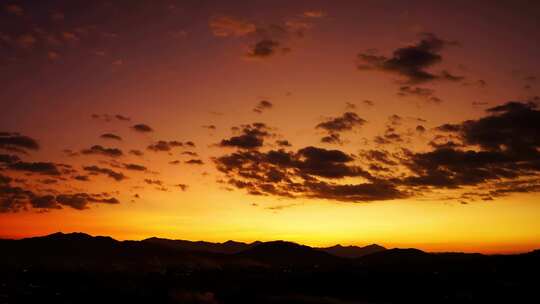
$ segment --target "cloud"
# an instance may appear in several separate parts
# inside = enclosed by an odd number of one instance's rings
[[[149,126],[145,124],[136,124],[132,126],[132,129],[138,132],[144,133],[153,132],[153,129]]]
[[[271,56],[275,54],[280,50],[285,51],[288,49],[286,48],[280,48],[281,43],[279,41],[267,39],[263,39],[252,45],[246,54],[247,57],[252,58],[266,58]]]
[[[148,169],[145,166],[137,164],[129,163],[127,164],[123,164],[123,167],[128,170],[137,171],[145,171]]]
[[[230,16],[217,16],[210,19],[209,25],[211,29],[214,36],[221,37],[238,37],[247,35],[255,32],[257,28],[255,24],[249,21],[241,19],[236,17]]]
[[[186,191],[188,189],[188,185],[184,184],[176,184],[175,186],[179,188],[180,188],[181,191]]]
[[[165,141],[161,140],[159,141],[154,143],[148,146],[147,149],[151,151],[158,152],[163,152],[163,151],[167,152],[177,147],[183,147],[184,143],[177,141]]]
[[[210,19],[209,25],[212,32],[216,37],[241,38],[247,41],[249,48],[245,55],[246,58],[257,59],[267,59],[278,53],[287,53],[292,50],[288,45],[295,39],[304,37],[306,31],[310,30],[315,25],[311,22],[315,19],[320,19],[324,13],[319,11],[308,11],[292,18],[287,18],[283,21],[279,23],[272,23],[254,22],[237,17],[229,16],[215,16]]]
[[[88,208],[90,204],[120,204],[119,200],[107,193],[94,194],[84,193],[62,193],[53,195],[49,193],[39,193],[17,186],[11,185],[12,179],[0,174],[0,213],[25,211],[30,209],[34,209],[43,211],[59,209],[65,206],[78,210],[84,210]]]
[[[377,55],[372,52],[359,53],[358,58],[359,62],[357,67],[361,70],[377,70],[394,74],[403,77],[407,83],[412,84],[422,83],[441,79],[453,81],[461,81],[463,77],[453,75],[446,71],[436,73],[428,71],[427,69],[443,61],[440,53],[447,45],[452,44],[430,33],[425,33],[420,36],[420,41],[413,45],[396,49],[391,57]]]
[[[131,118],[128,117],[120,114],[111,115],[109,114],[93,114],[90,116],[94,119],[96,119],[101,120],[105,122],[110,122],[114,120],[121,121],[131,121]]]
[[[333,144],[340,144],[340,145],[344,143],[342,139],[341,138],[340,134],[336,133],[330,133],[327,135],[322,137],[321,140],[322,143]]]
[[[110,157],[118,157],[123,156],[123,151],[117,148],[106,148],[100,145],[95,145],[87,149],[85,149],[81,150],[81,153],[87,155],[102,155]]]
[[[88,176],[84,175],[77,175],[73,178],[76,180],[81,181],[89,181],[89,180]]]
[[[0,154],[0,163],[11,164],[20,161],[20,159],[18,156],[14,155],[4,154]]]
[[[270,101],[264,100],[262,100],[255,106],[256,107],[252,110],[257,113],[262,113],[263,111],[271,109],[273,106],[273,105]]]
[[[164,186],[163,185],[163,181],[156,179],[144,179],[144,182],[150,185]]]
[[[316,128],[325,130],[329,134],[321,138],[321,142],[325,143],[329,143],[342,144],[341,137],[339,133],[352,130],[356,127],[360,127],[366,123],[366,121],[353,112],[345,112],[343,115],[335,118],[331,118],[317,125]]]
[[[367,202],[433,195],[442,199],[454,198],[458,201],[485,200],[513,193],[540,192],[540,112],[534,102],[508,102],[486,110],[486,115],[477,119],[464,121],[460,123],[447,123],[433,129],[435,135],[429,143],[433,150],[415,152],[396,145],[391,147],[391,152],[384,149],[362,150],[356,157],[339,150],[331,150],[310,146],[294,151],[288,151],[283,149],[263,151],[263,145],[259,142],[256,149],[237,146],[235,152],[212,158],[216,167],[225,177],[221,182],[230,187],[243,190],[252,195],[265,195],[294,198],[301,197],[326,199],[349,202]],[[404,135],[397,133],[395,128],[404,124],[404,118],[393,114],[389,119],[384,135],[379,136],[381,144],[392,144],[405,142]],[[347,130],[349,126],[330,123],[328,130]],[[416,132],[424,133],[427,129],[421,125],[416,125]]]
[[[115,140],[122,141],[122,138],[120,136],[110,133],[104,133],[106,134],[102,134],[100,137],[104,139],[110,139]]]
[[[281,147],[289,147],[293,145],[287,140],[276,140],[276,144]]]
[[[371,175],[360,167],[353,164],[353,157],[339,150],[330,150],[309,146],[294,152],[282,150],[271,150],[267,152],[251,151],[241,151],[213,159],[218,169],[227,176],[226,183],[238,189],[243,189],[253,195],[272,195],[292,198],[299,197],[319,198],[354,202],[393,199],[406,196],[389,182],[373,179]],[[347,177],[355,177],[365,181],[357,184],[341,183],[336,182]]]
[[[436,93],[433,89],[418,87],[405,86],[401,86],[397,95],[402,97],[406,97],[411,96],[419,98],[428,102],[437,103],[443,102],[442,101],[442,100],[434,95]]]
[[[24,136],[17,133],[4,132],[0,132],[0,149],[17,152],[24,152],[27,150],[39,150],[40,146],[36,140],[27,136]]]
[[[116,114],[115,117],[117,120],[124,121],[131,121],[131,118],[128,117],[120,114]]]
[[[85,193],[78,193],[74,194],[65,194],[56,196],[56,201],[61,205],[68,206],[74,209],[81,210],[87,209],[89,203],[119,204],[120,203],[118,199],[114,198],[115,197],[102,198],[98,195],[92,195]]]
[[[137,156],[142,156],[145,154],[142,151],[134,149],[133,149],[128,152],[131,154]]]
[[[202,160],[198,159],[191,159],[184,162],[184,163],[188,164],[197,165],[202,165],[205,163]]]
[[[532,103],[510,102],[491,108],[487,110],[488,115],[476,120],[469,120],[459,124],[444,124],[436,129],[453,135],[457,142],[450,142],[445,145],[436,146],[435,150],[428,152],[412,154],[407,165],[417,175],[404,180],[407,184],[437,187],[454,188],[465,186],[489,184],[488,188],[490,195],[496,195],[501,185],[505,186],[503,193],[511,193],[512,189],[507,181],[513,181],[513,185],[517,185],[516,192],[520,192],[524,189],[536,189],[535,185],[540,181],[540,137],[537,131],[540,126],[540,113]]]
[[[123,173],[114,171],[108,168],[99,167],[94,165],[90,166],[86,166],[82,168],[91,174],[102,174],[107,176],[117,181],[121,181],[127,178]]]
[[[374,102],[370,100],[364,100],[362,101],[364,105],[372,107],[370,106],[374,106]]]
[[[179,154],[184,155],[196,157],[199,155],[195,152],[189,151],[184,151]]]
[[[9,165],[9,169],[18,171],[22,171],[42,174],[47,175],[60,175],[61,173],[56,164],[49,162],[28,162],[18,161]]]
[[[272,136],[270,132],[268,127],[263,123],[254,123],[250,125],[242,125],[240,129],[242,134],[237,136],[230,137],[229,139],[224,139],[218,144],[222,147],[234,147],[244,149],[255,149],[263,146],[264,138]]]
[[[355,126],[361,126],[367,122],[358,116],[355,112],[345,112],[342,116],[334,118],[329,119],[326,121],[318,124],[316,127],[317,128],[323,129],[329,132],[337,132],[348,131],[352,130]]]

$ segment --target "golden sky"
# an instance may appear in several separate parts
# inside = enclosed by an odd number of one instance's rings
[[[57,232],[81,231],[124,239],[140,239],[153,236],[181,239],[216,241],[288,240],[315,246],[376,243],[389,247],[413,247],[433,251],[521,252],[540,247],[540,119],[538,81],[540,44],[538,26],[539,6],[525,1],[454,1],[444,4],[431,1],[90,1],[11,1],[0,3],[0,236],[16,238]]]

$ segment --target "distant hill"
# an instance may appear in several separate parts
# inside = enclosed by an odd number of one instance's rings
[[[241,242],[229,241],[222,243],[214,243],[202,241],[173,240],[161,238],[152,237],[144,240],[141,242],[161,245],[165,247],[184,250],[193,251],[207,252],[229,254],[233,254],[238,253],[251,247],[255,246],[261,242],[255,242],[250,244]]]
[[[70,267],[80,266],[97,267],[107,267],[112,264],[122,267],[150,267],[147,265],[173,265],[185,267],[221,267],[225,265],[252,265],[289,266],[340,265],[346,264],[375,267],[426,267],[435,264],[475,263],[488,257],[478,254],[450,253],[427,253],[417,249],[387,249],[376,244],[363,247],[338,245],[325,248],[315,248],[290,242],[280,241],[246,243],[231,241],[216,243],[200,241],[172,240],[160,238],[151,238],[140,241],[119,241],[107,236],[93,236],[83,233],[60,233],[17,240],[0,240],[0,263],[45,264]],[[540,255],[538,250],[520,256],[533,257]],[[497,256],[501,259],[507,256]]]
[[[323,251],[328,253],[339,257],[352,258],[356,258],[387,250],[384,247],[374,244],[362,247],[354,246],[346,246],[336,245],[331,247],[321,248],[314,248],[320,251]]]
[[[415,249],[386,249],[377,245],[362,247],[338,245],[326,248],[315,248],[285,241],[244,243],[229,241],[223,243],[199,242],[153,238],[140,241],[120,241],[104,236],[92,236],[82,233],[56,233],[46,236],[15,240],[0,240],[0,303],[89,303],[104,302],[155,303],[204,303],[208,304],[269,303],[336,304],[367,303],[533,303],[540,283],[540,251],[513,255],[489,255],[462,253],[430,253]]]
[[[307,246],[285,241],[273,241],[271,242],[264,242],[240,252],[239,255],[240,256],[275,265],[290,265],[294,266],[319,265],[326,265],[338,262],[339,258],[328,253]]]

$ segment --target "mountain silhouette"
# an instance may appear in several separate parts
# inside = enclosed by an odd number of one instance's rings
[[[55,233],[50,235],[17,240],[0,240],[0,303],[86,303],[107,302],[154,303],[418,303],[524,303],[536,296],[540,269],[540,250],[515,255],[491,255],[460,253],[431,253],[416,249],[387,249],[374,245],[364,247],[346,246],[334,246],[326,248],[316,248],[285,241],[244,243],[231,241],[220,243],[152,238],[139,241],[119,241],[106,236],[92,236],[82,233]]]
[[[352,246],[342,246],[338,244],[334,246],[323,248],[315,248],[318,250],[323,251],[328,253],[339,257],[352,258],[357,258],[374,253],[379,252],[386,250],[387,249],[376,244],[369,245],[364,247]]]
[[[239,256],[274,265],[291,266],[311,266],[326,265],[338,262],[339,258],[328,253],[317,250],[308,246],[296,244],[297,243],[282,241],[274,241],[270,242],[264,242],[240,252]]]
[[[161,238],[152,237],[144,240],[142,242],[161,245],[165,247],[184,250],[192,251],[207,252],[229,254],[233,254],[238,253],[251,247],[255,246],[261,242],[255,242],[250,244],[241,242],[237,242],[229,240],[223,243],[214,243],[202,241],[173,240]]]

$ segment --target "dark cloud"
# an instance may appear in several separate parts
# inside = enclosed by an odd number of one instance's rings
[[[202,165],[205,163],[202,160],[198,159],[191,159],[186,161],[183,163],[194,165]]]
[[[111,133],[104,133],[106,134],[102,134],[100,137],[104,139],[109,139],[121,141],[123,139],[119,136]]]
[[[321,142],[331,144],[343,144],[340,134],[336,133],[331,133],[328,135],[324,136],[321,138]]]
[[[289,147],[293,145],[287,140],[276,140],[276,144],[281,147]]]
[[[345,112],[343,115],[335,118],[331,118],[317,125],[316,128],[325,130],[329,134],[320,139],[322,142],[327,143],[342,144],[340,133],[345,131],[349,131],[355,128],[364,125],[366,121],[353,112]]]
[[[128,117],[123,115],[117,114],[116,113],[115,117],[117,120],[124,121],[131,121],[131,118]]]
[[[343,201],[366,201],[397,198],[406,196],[390,183],[374,179],[368,172],[353,164],[354,158],[350,155],[338,150],[330,150],[314,147],[306,147],[295,152],[280,150],[271,150],[267,152],[251,151],[241,151],[213,159],[218,169],[227,176],[226,183],[236,188],[245,190],[252,195],[272,195],[288,197],[303,197],[322,198]],[[365,182],[356,184],[342,184],[336,182],[346,177],[356,177]]]
[[[117,181],[121,181],[127,178],[123,173],[114,171],[108,168],[99,167],[94,165],[90,166],[86,166],[82,168],[91,174],[102,174],[107,176]]]
[[[372,52],[359,53],[358,57],[359,61],[358,68],[361,70],[378,70],[395,74],[401,76],[410,84],[421,83],[441,79],[453,81],[458,81],[463,79],[463,77],[452,75],[447,71],[443,71],[437,74],[426,70],[442,61],[442,57],[440,54],[444,47],[452,43],[441,39],[430,33],[423,33],[421,37],[420,41],[413,45],[396,49],[391,57],[377,55]]]
[[[99,120],[106,122],[110,122],[115,120],[120,121],[131,121],[131,118],[128,117],[120,114],[111,115],[109,114],[93,114],[90,116],[94,119]]]
[[[136,124],[131,127],[135,131],[143,133],[153,132],[153,129],[149,126],[145,124]]]
[[[509,102],[508,103],[488,109],[488,115],[477,120],[469,120],[459,124],[446,124],[438,127],[437,130],[446,132],[451,134],[454,141],[447,141],[440,144],[431,144],[436,148],[434,151],[412,154],[407,165],[416,175],[405,180],[406,184],[438,187],[457,188],[464,186],[486,184],[491,183],[489,187],[492,193],[496,193],[501,181],[518,180],[519,186],[516,191],[523,189],[535,189],[529,185],[536,185],[540,180],[540,136],[537,131],[540,127],[540,112],[533,103]],[[512,188],[506,187],[504,193],[512,192]]]
[[[534,103],[509,102],[502,105],[490,108],[487,111],[490,115],[481,119],[465,121],[457,130],[463,138],[464,142],[469,145],[477,145],[489,151],[503,151],[509,154],[532,157],[539,155],[540,141],[540,111],[537,110]]]
[[[186,191],[188,189],[188,185],[184,184],[176,184],[178,185],[174,185],[179,188],[180,188],[181,191]]]
[[[66,156],[70,157],[74,157],[79,155],[79,153],[71,150],[72,149],[65,149],[62,151]]]
[[[435,136],[429,143],[434,149],[424,152],[415,152],[396,146],[391,147],[394,152],[378,149],[360,151],[358,158],[338,150],[330,150],[314,147],[306,147],[295,152],[282,149],[264,152],[258,149],[242,149],[213,159],[218,170],[226,176],[222,182],[230,187],[241,189],[252,195],[269,195],[293,198],[298,197],[322,198],[340,201],[361,202],[425,196],[430,193],[444,195],[438,190],[457,191],[456,200],[468,202],[477,199],[484,201],[508,194],[540,191],[540,113],[533,102],[510,102],[487,109],[485,117],[453,124],[445,124],[435,128]],[[404,142],[405,138],[394,129],[403,123],[403,118],[396,115],[390,117],[385,134],[379,138],[383,144]],[[420,125],[415,128],[419,132],[426,132],[425,127]]]
[[[142,156],[145,154],[142,151],[134,149],[133,149],[128,152],[131,154],[137,156]]]
[[[27,162],[19,161],[14,163],[9,164],[9,169],[18,171],[22,171],[42,174],[47,175],[60,175],[61,173],[57,165],[53,163],[49,162]]]
[[[79,210],[83,210],[88,208],[88,204],[91,203],[116,204],[120,204],[119,200],[113,197],[103,198],[99,195],[92,195],[85,193],[78,193],[74,194],[65,194],[56,196],[56,201],[61,205],[70,207]]]
[[[174,148],[179,147],[183,147],[184,143],[177,141],[165,141],[161,140],[159,141],[154,143],[148,146],[147,149],[156,152],[166,152],[170,151]]]
[[[358,116],[355,112],[345,112],[341,117],[331,118],[324,122],[318,124],[316,127],[317,128],[323,129],[329,132],[339,132],[352,130],[355,126],[361,126],[367,122]]]
[[[215,130],[218,128],[214,125],[204,125],[201,127],[211,130]]]
[[[75,180],[82,181],[89,181],[89,180],[88,176],[84,175],[78,175],[74,177]]]
[[[300,39],[304,37],[305,33],[313,27],[313,21],[320,18],[301,14],[287,19],[279,24],[273,23],[266,23],[256,22],[233,16],[215,16],[210,19],[209,24],[211,30],[214,35],[218,37],[233,37],[245,39],[249,45],[249,49],[245,55],[248,58],[262,59],[271,57],[278,53],[287,53],[291,51],[290,42],[295,39]]]
[[[127,164],[123,164],[123,167],[128,170],[137,171],[145,171],[148,169],[145,166],[137,164],[129,163]]]
[[[270,101],[265,100],[261,100],[255,107],[253,110],[253,111],[257,113],[261,113],[266,110],[270,109],[274,106],[273,105]]]
[[[9,164],[14,163],[20,161],[20,159],[18,156],[14,155],[4,154],[0,154],[0,163],[4,163]]]
[[[61,209],[61,207],[57,202],[55,196],[51,195],[44,195],[42,196],[37,196],[30,198],[30,203],[34,208],[43,209]]]
[[[352,111],[356,110],[357,109],[357,105],[353,103],[349,102],[346,102],[346,109]]]
[[[274,40],[264,39],[252,45],[246,55],[247,57],[256,58],[266,58],[271,56],[278,52],[280,49],[282,50],[286,50],[282,48],[280,48],[280,42]]]
[[[360,153],[361,157],[371,162],[374,162],[390,166],[396,166],[397,162],[395,161],[393,156],[387,151],[383,150],[368,150],[366,151],[361,151]]]
[[[228,139],[223,139],[219,145],[223,147],[234,147],[244,149],[255,149],[263,146],[264,138],[272,136],[268,127],[263,123],[255,123],[248,125],[243,125],[239,128],[242,134],[237,136],[234,136]]]
[[[162,186],[164,185],[163,181],[156,179],[144,179],[144,182],[150,185]]]
[[[28,150],[38,150],[40,147],[38,143],[35,139],[15,133],[5,132],[0,132],[0,149],[16,152],[25,152]]]
[[[373,101],[369,100],[364,100],[362,101],[364,105],[372,107],[370,106],[374,106],[375,103]]]
[[[418,87],[405,86],[401,86],[398,91],[397,95],[402,97],[406,97],[410,96],[419,98],[426,101],[434,103],[439,103],[443,101],[439,98],[435,96],[435,92],[433,89]]]
[[[180,155],[185,155],[195,157],[199,156],[198,155],[196,152],[190,151],[184,151],[180,153],[182,154]]]
[[[100,145],[95,145],[87,149],[81,150],[81,153],[87,155],[101,155],[111,157],[119,157],[123,155],[123,151],[117,148],[107,148]]]
[[[39,193],[17,186],[11,185],[11,178],[0,175],[0,213],[24,211],[34,209],[44,211],[56,209],[60,209],[64,206],[80,210],[88,209],[89,204],[119,204],[119,200],[111,196],[107,193],[94,194],[84,193],[63,193],[54,195],[49,193]]]

